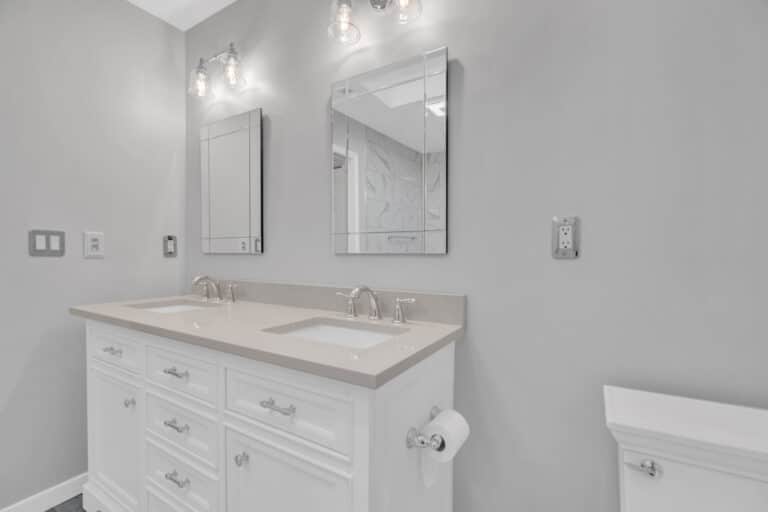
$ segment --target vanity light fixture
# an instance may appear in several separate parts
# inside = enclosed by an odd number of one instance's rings
[[[331,9],[331,22],[328,29],[329,37],[342,44],[349,45],[353,45],[360,41],[361,37],[361,33],[358,27],[352,23],[352,0],[332,0]]]
[[[360,41],[361,33],[359,29],[352,21],[352,0],[331,0],[331,20],[328,30],[329,37],[342,44],[353,45]],[[394,10],[398,17],[398,22],[403,25],[412,22],[421,16],[423,9],[422,0],[368,0],[371,7],[377,14],[386,14]]]
[[[208,71],[204,59],[201,58],[197,67],[192,73],[190,81],[189,94],[199,97],[206,97],[208,90]]]
[[[407,24],[417,19],[421,16],[423,9],[421,0],[395,0],[396,6],[397,7],[398,21],[401,24]]]
[[[194,96],[202,98],[206,96],[210,89],[210,75],[208,69],[208,65],[212,63],[217,62],[222,65],[225,79],[228,86],[234,89],[243,84],[243,80],[241,70],[241,63],[239,55],[233,43],[230,43],[228,49],[219,53],[208,59],[200,58],[198,66],[193,71],[190,78],[189,93]]]
[[[370,0],[370,4],[374,11],[380,14],[385,14],[388,10],[392,4],[393,0]]]
[[[240,61],[238,53],[235,48],[234,44],[230,42],[230,46],[228,50],[224,67],[224,70],[228,85],[231,87],[235,87],[239,84],[241,79],[240,66]]]

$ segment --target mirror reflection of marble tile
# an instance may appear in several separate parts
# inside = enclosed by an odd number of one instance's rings
[[[439,49],[416,58],[334,84],[332,95],[332,155],[334,249],[338,253],[367,254],[444,254],[447,250],[446,216],[447,210],[447,50]]]

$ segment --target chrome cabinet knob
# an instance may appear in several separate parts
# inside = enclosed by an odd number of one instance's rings
[[[625,462],[626,466],[631,469],[645,474],[651,478],[656,478],[661,476],[662,472],[662,468],[659,464],[654,461],[650,459],[646,459],[639,464],[629,463],[631,462]]]
[[[242,467],[249,462],[250,458],[249,454],[245,452],[241,452],[243,453],[237,455],[234,457],[234,461],[237,467]]]

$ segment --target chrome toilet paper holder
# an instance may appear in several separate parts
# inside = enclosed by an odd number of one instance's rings
[[[446,447],[446,443],[444,438],[438,434],[428,437],[416,428],[410,428],[407,434],[406,441],[406,445],[408,449],[419,448],[429,448],[435,451],[440,452],[444,451]],[[430,421],[434,420],[442,411],[439,407],[433,407],[430,412]]]

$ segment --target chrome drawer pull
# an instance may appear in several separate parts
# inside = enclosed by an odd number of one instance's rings
[[[294,416],[297,411],[295,406],[291,404],[288,408],[283,408],[276,405],[274,398],[270,398],[269,400],[261,401],[259,405],[263,408],[276,412],[285,416]]]
[[[635,471],[641,472],[645,474],[651,478],[656,478],[661,476],[662,470],[661,466],[654,461],[649,459],[645,459],[639,464],[625,462],[625,465],[629,468]]]
[[[236,466],[241,467],[242,467],[249,462],[250,457],[246,452],[242,452],[244,453],[239,454],[234,457],[234,459]]]
[[[183,480],[180,480],[178,472],[175,470],[170,473],[165,473],[165,479],[175,484],[178,488],[183,489],[189,486],[191,482],[188,477]]]
[[[172,368],[167,368],[163,370],[164,374],[174,377],[178,379],[188,379],[190,375],[188,371],[181,372],[175,367],[170,367]]]
[[[134,398],[126,398],[123,403],[124,407],[127,408],[131,408],[136,406],[136,399]]]
[[[163,424],[164,426],[173,430],[180,434],[188,433],[190,430],[190,426],[187,424],[180,426],[176,418],[164,421]]]
[[[112,356],[121,358],[123,354],[123,350],[113,347],[108,347],[101,349],[106,353],[112,355]]]

